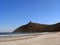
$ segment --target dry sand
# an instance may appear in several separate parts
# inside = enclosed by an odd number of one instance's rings
[[[0,45],[60,45],[60,32],[56,32],[58,33],[50,33],[52,34],[48,33],[50,34],[40,35],[32,35],[28,36],[20,37],[8,38],[0,39]]]

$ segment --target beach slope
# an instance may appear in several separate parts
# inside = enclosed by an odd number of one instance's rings
[[[37,34],[36,36],[36,34],[34,35],[27,36],[21,37],[17,37],[10,39],[11,38],[0,39],[0,45],[60,45],[60,32],[56,32],[58,33],[51,33],[40,35]]]

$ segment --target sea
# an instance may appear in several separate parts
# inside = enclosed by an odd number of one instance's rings
[[[24,36],[29,35],[26,33],[18,33],[6,32],[0,32],[0,38],[9,37],[13,37]]]
[[[43,35],[48,34],[48,32],[38,33],[18,33],[6,32],[0,32],[0,38],[11,37],[13,37],[24,36],[36,35]]]

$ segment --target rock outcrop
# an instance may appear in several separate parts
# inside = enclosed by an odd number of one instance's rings
[[[54,24],[52,25],[42,24],[31,22],[28,23],[28,24],[20,26],[20,27],[13,31],[13,32],[18,33],[27,33],[40,32],[56,32],[60,31],[60,23]]]

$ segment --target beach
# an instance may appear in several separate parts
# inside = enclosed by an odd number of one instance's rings
[[[43,35],[39,34],[35,34],[24,36],[12,37],[11,39],[10,37],[8,38],[9,37],[5,38],[0,38],[0,45],[60,45],[60,32],[55,32],[57,33],[53,33],[41,34]]]

